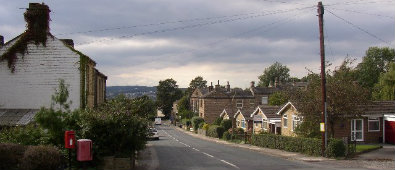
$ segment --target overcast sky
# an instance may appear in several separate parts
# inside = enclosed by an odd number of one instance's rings
[[[257,81],[264,69],[277,61],[289,67],[291,76],[302,78],[307,74],[306,68],[319,73],[320,64],[318,22],[316,5],[318,1],[310,0],[149,0],[96,0],[92,1],[70,0],[57,0],[55,1],[37,1],[46,3],[51,9],[51,33],[58,38],[69,38],[74,40],[75,48],[87,55],[97,62],[97,68],[108,76],[107,85],[137,85],[156,86],[161,79],[174,78],[181,87],[187,87],[192,79],[197,76],[203,76],[206,81],[224,84],[229,81],[232,87],[248,87],[251,81]],[[324,15],[325,29],[326,60],[338,66],[346,56],[354,57],[359,62],[368,48],[372,46],[389,46],[394,49],[395,27],[395,0],[331,0],[323,2],[326,11]],[[0,0],[0,34],[8,41],[26,30],[23,14],[30,1],[20,0],[15,1]]]

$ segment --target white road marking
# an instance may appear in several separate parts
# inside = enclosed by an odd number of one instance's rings
[[[201,151],[195,148],[191,148],[194,150],[199,152]]]
[[[203,152],[202,153],[212,158],[213,158],[215,157],[207,153]]]
[[[229,165],[238,169],[241,169],[235,165],[224,160],[219,160],[222,162]]]

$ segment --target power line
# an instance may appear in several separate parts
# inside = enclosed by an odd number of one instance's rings
[[[381,17],[392,19],[395,19],[395,17],[391,16],[384,15],[371,13],[367,13],[353,10],[343,9],[335,8],[331,8],[329,9],[335,10],[339,10],[347,12],[362,14]]]
[[[384,3],[387,2],[393,3],[394,2],[390,0],[386,1],[379,1],[363,0],[355,0],[357,1],[352,1],[342,2],[330,4],[325,5],[325,6],[329,6],[344,5],[351,5],[366,4]]]
[[[190,25],[165,29],[152,31],[140,33],[138,33],[130,35],[126,35],[118,37],[119,38],[133,38],[138,36],[155,34],[160,33],[169,32],[173,31],[189,29],[193,28],[200,27],[217,24],[231,22],[242,20],[250,19],[259,17],[277,14],[281,13],[285,13],[293,11],[302,10],[312,8],[316,7],[315,6],[311,6],[309,7],[297,8],[285,10],[279,10],[267,13],[263,13],[263,14],[249,16],[236,18],[232,19],[219,20],[211,22],[195,24],[194,25]],[[91,44],[92,43],[97,42],[101,42],[111,40],[115,40],[115,38],[109,38],[107,39],[97,40],[86,42],[81,43],[77,43],[77,45]]]
[[[363,32],[376,39],[389,45],[390,45],[392,44],[380,38],[372,33],[371,33],[368,31],[360,27],[345,19],[337,15],[330,11],[331,10],[326,9],[326,11],[327,11],[332,14],[332,15],[336,17],[357,29]]]

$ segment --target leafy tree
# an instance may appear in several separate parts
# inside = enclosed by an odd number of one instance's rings
[[[179,89],[176,81],[172,79],[168,79],[159,81],[159,85],[157,87],[157,103],[159,108],[162,109],[163,112],[166,117],[169,117],[172,109],[173,103],[175,101],[181,98],[182,96],[182,91]]]
[[[144,95],[145,96],[138,97],[130,101],[131,103],[132,111],[141,117],[149,120],[153,120],[156,116],[156,103],[151,99],[148,96]]]
[[[258,86],[265,87],[266,87],[272,82],[273,84],[276,80],[276,78],[279,82],[283,82],[287,81],[290,76],[289,75],[289,68],[288,68],[280,63],[278,62],[276,62],[269,67],[264,70],[263,74],[258,77],[260,81],[259,80]]]
[[[190,106],[189,97],[188,95],[185,95],[179,100],[177,108],[179,112],[187,110],[190,110]]]
[[[389,63],[394,61],[395,57],[395,50],[387,47],[380,48],[378,47],[370,47],[366,52],[362,62],[358,64],[356,72],[358,81],[362,86],[367,88],[372,89],[377,82],[378,84],[379,78],[381,73],[387,72],[389,69]]]
[[[395,100],[395,63],[390,63],[388,72],[380,74],[379,82],[375,84],[374,90],[372,96],[374,100]]]
[[[207,81],[202,78],[204,77],[200,76],[195,77],[193,80],[192,79],[187,90],[187,94],[185,95],[189,95],[188,96],[192,94],[194,89],[199,88],[206,88],[207,86]]]
[[[327,78],[327,101],[328,127],[330,127],[329,131],[332,136],[334,135],[334,123],[340,121],[351,118],[360,116],[361,112],[358,110],[358,106],[362,105],[367,103],[369,94],[367,89],[354,82],[352,74],[354,70],[350,68],[351,62],[346,59],[340,67],[336,68],[332,75],[328,72],[326,76]],[[321,86],[320,79],[315,76],[311,76],[316,78],[311,80],[306,90],[296,90],[291,92],[290,99],[299,105],[297,105],[299,111],[303,116],[303,124],[297,129],[297,133],[307,137],[311,137],[315,135],[319,135],[319,122],[321,122],[321,115],[322,111],[321,106],[322,99],[321,98]]]
[[[273,105],[278,106],[285,104],[287,101],[288,103],[288,96],[285,92],[279,91],[277,92],[276,92],[271,95],[270,94],[269,101],[269,105]]]

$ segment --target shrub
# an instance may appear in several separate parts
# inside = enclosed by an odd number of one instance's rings
[[[335,139],[333,138],[328,141],[328,145],[326,149],[326,156],[329,157],[341,157],[345,156],[345,152],[346,148],[342,140],[338,139]]]
[[[227,130],[231,133],[232,133],[233,130],[233,134],[244,134],[244,129],[242,128],[233,128],[235,129],[231,129]]]
[[[199,125],[199,129],[202,129],[205,123],[206,122],[201,122]]]
[[[48,142],[48,138],[45,135],[42,129],[42,128],[36,126],[32,124],[30,124],[26,126],[10,127],[5,127],[1,130],[0,135],[0,142],[3,143],[15,143],[25,145],[35,145],[44,144]]]
[[[232,138],[232,134],[230,132],[226,131],[223,133],[222,139],[227,140],[231,140]]]
[[[293,152],[298,152],[310,155],[317,155],[315,156],[321,155],[321,139],[311,138],[291,137],[287,136],[283,136],[271,134],[262,134],[260,135],[253,135],[252,138],[252,144],[258,146],[270,148],[274,149],[278,149]]]
[[[222,138],[222,136],[224,132],[225,131],[223,127],[216,125],[211,125],[208,130],[207,132],[207,136],[218,138]]]
[[[19,169],[18,165],[22,159],[23,157],[23,155],[26,149],[26,147],[22,145],[17,144],[1,143],[0,144],[0,169],[3,170],[10,170]]]
[[[204,123],[202,129],[206,130],[207,131],[208,130],[210,125],[206,123]]]
[[[232,129],[232,120],[228,119],[223,119],[225,120],[222,120],[220,125],[224,128],[225,131],[228,131],[231,127]]]
[[[189,119],[182,119],[182,124],[187,127],[191,126],[191,120]]]
[[[28,170],[51,170],[58,169],[61,165],[61,155],[58,150],[51,146],[29,146],[25,152],[23,156],[23,160],[22,160],[20,165],[21,169]]]
[[[197,131],[198,127],[199,129],[199,124],[205,121],[204,120],[204,119],[200,117],[193,117],[192,120],[191,120],[194,131]]]
[[[213,125],[218,125],[218,127],[221,123],[223,119],[222,117],[218,117],[213,123]]]

